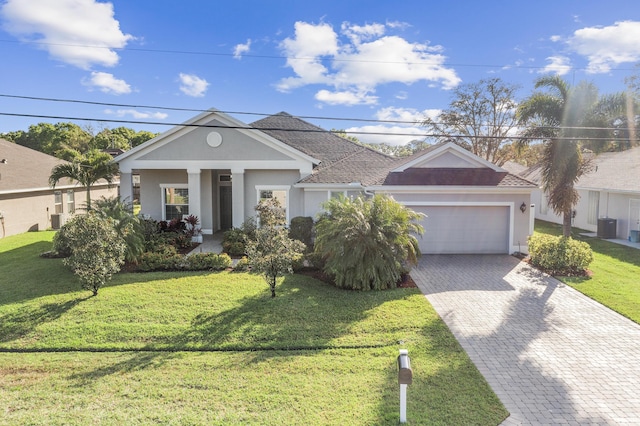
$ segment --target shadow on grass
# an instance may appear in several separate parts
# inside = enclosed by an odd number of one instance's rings
[[[78,298],[61,303],[51,303],[40,305],[36,307],[22,307],[15,312],[10,313],[0,316],[0,343],[4,343],[19,339],[25,336],[30,332],[34,330],[40,325],[44,323],[53,321],[59,318],[65,313],[73,308],[81,302],[86,300],[90,297]]]
[[[125,359],[116,363],[104,364],[94,370],[70,375],[69,379],[75,381],[77,387],[84,387],[92,384],[97,380],[111,375],[143,370],[150,368],[159,368],[167,361],[177,356],[177,354],[172,352],[133,352]]]
[[[182,335],[157,344],[177,349],[190,348],[217,350],[291,350],[387,346],[397,343],[392,340],[374,337],[379,333],[363,331],[358,337],[348,338],[354,324],[366,319],[372,310],[383,303],[404,299],[416,291],[399,289],[380,292],[349,292],[303,276],[286,276],[277,288],[277,298],[271,298],[265,283],[264,292],[242,299],[238,305],[224,311],[212,313],[202,313],[194,317],[190,328]]]

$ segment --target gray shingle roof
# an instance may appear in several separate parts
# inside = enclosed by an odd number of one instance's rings
[[[25,191],[29,190],[49,188],[48,178],[49,178],[52,168],[59,164],[65,163],[65,161],[43,153],[8,141],[0,138],[0,160],[6,159],[6,164],[0,164],[0,192],[5,191]],[[71,184],[70,180],[65,179],[57,185],[62,186]]]
[[[409,157],[395,158],[355,143],[326,130],[284,112],[276,114],[254,122],[251,126],[258,129],[300,151],[321,161],[314,170],[312,174],[302,179],[300,183],[335,184],[345,184],[358,182],[366,186],[377,185],[383,185],[390,171],[425,154],[439,146],[435,145],[417,153]],[[530,187],[535,186],[524,179],[511,174],[506,175],[494,185],[501,187]]]
[[[636,147],[626,151],[618,152],[608,152],[599,154],[592,159],[592,168],[590,172],[582,176],[577,183],[575,187],[589,189],[604,189],[622,191],[631,191],[640,193],[640,147]]]

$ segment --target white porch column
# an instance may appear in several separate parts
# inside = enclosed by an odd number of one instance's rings
[[[132,172],[125,173],[120,171],[120,178],[119,191],[121,200],[129,203],[133,202],[133,189]]]
[[[232,227],[240,227],[245,220],[244,203],[245,196],[244,181],[244,169],[231,169],[232,177]]]
[[[187,169],[188,177],[189,205],[189,214],[197,216],[202,221],[201,210],[201,188],[200,169],[195,170],[193,169]]]

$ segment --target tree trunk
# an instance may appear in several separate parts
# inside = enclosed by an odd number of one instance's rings
[[[572,210],[570,209],[566,211],[565,211],[563,215],[563,236],[566,237],[570,237],[571,235],[572,221]]]
[[[276,291],[275,293],[276,287],[276,278],[274,277],[271,282],[270,285],[271,293],[271,297],[274,298],[276,297]]]

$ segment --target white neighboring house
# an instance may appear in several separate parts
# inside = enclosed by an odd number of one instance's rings
[[[575,186],[580,196],[579,200],[574,209],[573,226],[593,232],[604,238],[614,238],[639,242],[637,238],[640,230],[640,147],[635,147],[626,151],[601,153],[593,158],[591,171],[581,177]],[[554,213],[547,203],[547,198],[540,189],[536,189],[532,195],[533,201],[537,206],[535,214],[536,218],[556,223],[562,223],[562,217]],[[519,175],[533,182],[540,183],[539,167],[533,167]]]
[[[199,216],[205,234],[240,226],[247,217],[255,216],[254,206],[263,198],[277,198],[284,207],[288,221],[297,216],[315,217],[322,209],[322,203],[339,194],[354,196],[361,194],[385,193],[414,210],[427,214],[422,222],[426,234],[419,240],[422,253],[509,253],[527,250],[527,237],[534,231],[530,196],[535,185],[451,143],[433,146],[408,158],[394,158],[357,144],[284,112],[247,124],[216,110],[212,109],[116,157],[121,173],[121,198],[132,198],[135,177],[139,176],[141,213],[158,220],[180,219],[189,214]]]
[[[65,179],[58,184],[55,189],[51,188],[48,181],[52,168],[66,161],[57,158],[5,140],[0,138],[0,237],[52,228],[57,229],[70,217],[78,212],[86,203],[86,189],[75,182]],[[109,187],[105,181],[99,182],[91,187],[92,200],[103,196],[110,197],[117,195],[118,180]]]

